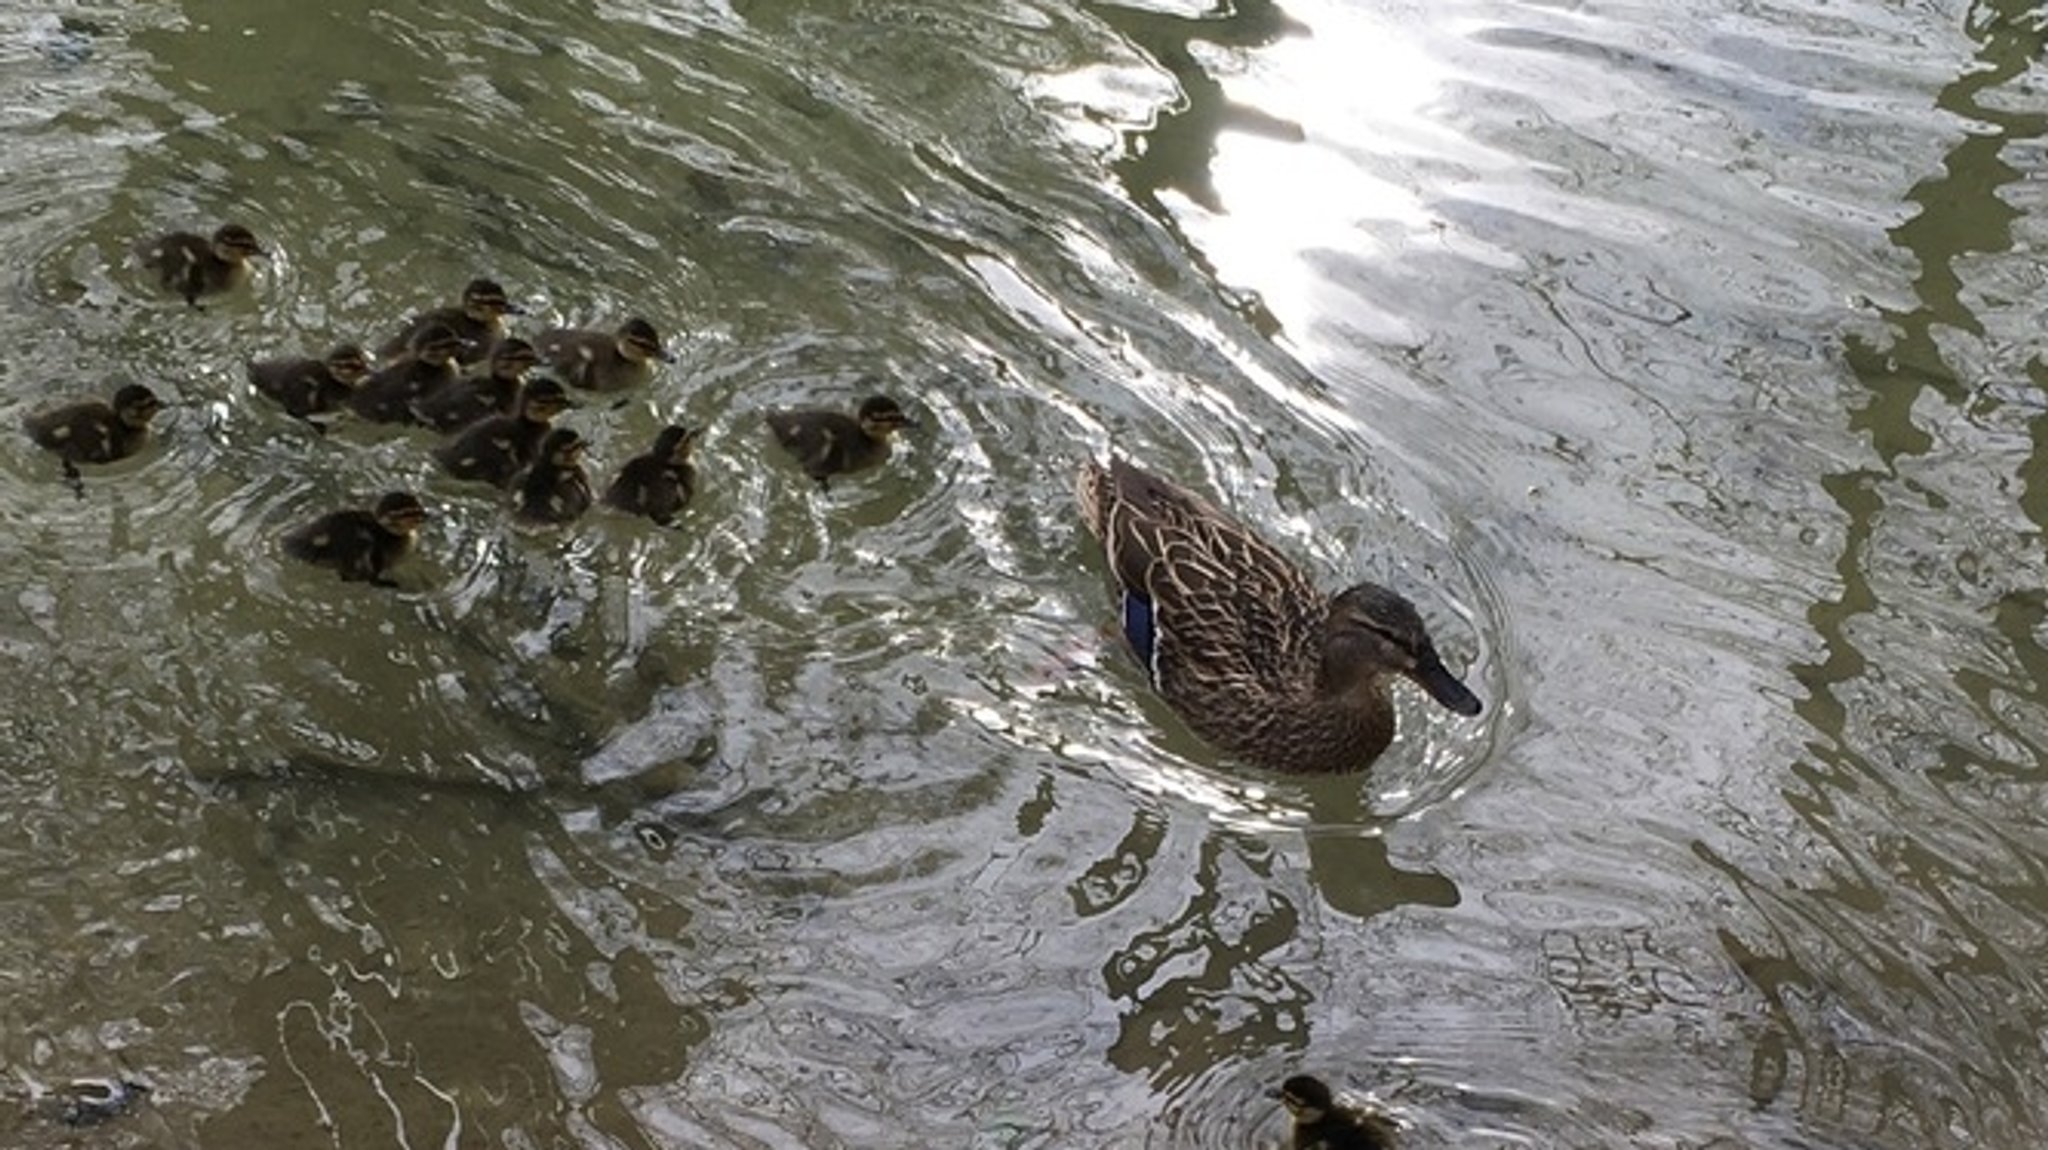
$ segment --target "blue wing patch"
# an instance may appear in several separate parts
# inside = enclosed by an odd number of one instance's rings
[[[1152,603],[1146,597],[1125,589],[1121,597],[1122,630],[1134,654],[1146,667],[1155,687],[1158,679],[1155,657],[1155,623]]]

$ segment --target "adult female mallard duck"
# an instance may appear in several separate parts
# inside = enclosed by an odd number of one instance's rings
[[[862,401],[854,414],[818,409],[778,410],[766,415],[771,432],[784,449],[791,454],[822,489],[828,489],[830,476],[877,466],[891,453],[891,438],[898,429],[918,426],[892,398],[876,395]]]
[[[209,237],[187,232],[173,232],[139,244],[136,250],[144,266],[155,273],[162,289],[181,295],[192,309],[202,309],[198,297],[226,292],[246,282],[250,273],[246,260],[268,254],[247,227],[232,223],[221,226]]]
[[[76,402],[28,416],[23,423],[33,442],[61,457],[64,476],[75,485],[79,482],[78,463],[106,463],[123,459],[140,450],[148,441],[150,421],[165,405],[148,387],[132,384],[121,387],[109,402],[94,400]]]
[[[1389,589],[1363,582],[1332,596],[1321,592],[1302,570],[1257,535],[1191,492],[1118,458],[1105,466],[1087,460],[1077,476],[1077,495],[1086,527],[1101,540],[1120,593],[1123,633],[1158,691],[1205,740],[1263,769],[1289,773],[1332,773],[1364,769],[1387,747],[1396,727],[1388,679],[1409,677],[1444,707],[1464,716],[1479,714],[1482,702],[1445,668],[1412,603]]]
[[[525,384],[516,414],[491,416],[471,424],[434,449],[433,455],[445,471],[456,478],[506,487],[526,465],[534,461],[555,417],[576,406],[559,383],[544,377]]]
[[[451,328],[461,342],[457,360],[465,365],[484,361],[503,332],[502,316],[525,315],[524,309],[512,303],[501,284],[486,278],[477,278],[467,283],[457,304],[423,312],[412,317],[398,332],[378,347],[379,356],[389,357],[402,354],[415,343],[423,329],[438,325]]]
[[[644,515],[663,527],[674,525],[676,515],[694,494],[695,469],[689,458],[701,432],[670,424],[659,433],[650,451],[627,461],[604,493],[603,502],[609,507],[635,514]]]
[[[1336,1097],[1328,1086],[1319,1079],[1308,1075],[1297,1075],[1288,1078],[1281,1086],[1269,1092],[1269,1096],[1279,1099],[1288,1111],[1293,1122],[1292,1143],[1294,1150],[1392,1150],[1396,1127],[1389,1119]]]
[[[412,404],[414,413],[420,421],[443,432],[456,430],[493,415],[511,414],[516,411],[525,373],[537,363],[534,347],[524,340],[509,337],[500,341],[491,351],[487,375],[444,383]]]
[[[652,376],[654,361],[674,363],[675,356],[666,350],[653,324],[636,316],[625,321],[615,332],[580,329],[556,328],[545,331],[535,340],[539,351],[550,367],[574,387],[602,391],[619,390],[643,384]]]
[[[449,326],[435,323],[417,332],[410,354],[369,375],[347,399],[348,408],[363,420],[378,423],[398,423],[418,421],[413,405],[423,397],[443,387],[454,385],[461,378],[454,360],[462,345],[460,338]]]
[[[295,357],[247,361],[246,376],[257,391],[281,404],[287,413],[302,420],[338,411],[369,372],[370,366],[362,349],[352,344],[342,344],[330,349],[323,358]]]
[[[581,460],[587,443],[574,429],[564,427],[549,430],[533,463],[511,483],[513,515],[517,521],[531,525],[559,525],[569,523],[588,510],[592,503],[592,490]]]
[[[398,586],[386,572],[409,551],[416,535],[428,514],[418,498],[409,492],[397,491],[384,494],[372,509],[347,508],[324,515],[287,533],[282,543],[286,553],[296,559],[335,570],[343,581],[362,581],[385,587]]]

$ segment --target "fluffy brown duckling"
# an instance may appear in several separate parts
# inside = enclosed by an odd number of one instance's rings
[[[535,342],[539,352],[550,367],[574,387],[600,391],[620,390],[646,383],[652,376],[654,361],[674,362],[674,356],[664,348],[660,336],[649,321],[634,316],[612,332],[587,329],[554,328],[543,332]]]
[[[437,389],[455,384],[461,378],[455,359],[461,347],[460,337],[446,325],[434,324],[420,330],[410,354],[369,375],[347,399],[347,408],[363,419],[377,424],[416,421],[413,405],[423,397]]]
[[[525,373],[537,363],[534,347],[525,340],[506,337],[490,351],[488,374],[472,378],[463,378],[437,388],[413,403],[413,411],[418,420],[445,433],[457,430],[492,415],[516,412]]]
[[[603,501],[608,507],[648,517],[662,527],[672,526],[679,511],[687,504],[694,494],[695,472],[690,456],[701,432],[670,424],[659,433],[650,451],[628,461],[605,491]]]
[[[462,430],[433,450],[437,461],[452,477],[505,487],[534,459],[556,416],[577,406],[558,382],[541,377],[528,383],[523,390],[516,414],[485,417]]]
[[[525,314],[524,309],[512,303],[501,284],[486,278],[476,278],[465,285],[458,303],[420,313],[409,320],[398,333],[378,347],[379,354],[386,357],[401,354],[415,343],[420,332],[435,325],[445,326],[453,331],[462,342],[457,358],[462,365],[483,362],[503,333],[502,316]]]
[[[428,516],[419,499],[409,492],[397,491],[383,495],[372,509],[348,508],[324,515],[287,533],[282,541],[285,552],[293,558],[335,570],[343,581],[362,581],[385,587],[398,586],[386,572],[409,551],[420,527]]]
[[[1281,1086],[1269,1092],[1269,1097],[1280,1099],[1293,1120],[1292,1143],[1294,1150],[1392,1150],[1396,1128],[1389,1119],[1334,1096],[1329,1087],[1319,1079],[1308,1075],[1297,1075],[1288,1078]]]
[[[246,376],[257,391],[282,405],[288,414],[310,422],[314,416],[334,413],[340,410],[370,370],[368,361],[360,346],[343,344],[330,349],[323,358],[295,357],[247,361]]]
[[[566,427],[550,429],[532,464],[511,482],[514,519],[529,525],[557,525],[569,523],[588,510],[593,501],[591,485],[581,462],[587,444],[575,430]]]
[[[60,456],[64,476],[75,485],[79,483],[78,463],[108,463],[137,453],[148,441],[150,421],[165,405],[148,387],[132,384],[119,388],[110,402],[92,400],[76,402],[27,416],[23,425],[36,444]]]
[[[880,395],[863,400],[854,415],[822,409],[801,409],[770,412],[766,419],[775,438],[823,489],[828,489],[830,476],[870,468],[884,461],[890,455],[892,435],[901,428],[918,426],[893,399]]]
[[[250,230],[240,224],[222,225],[209,237],[187,232],[173,232],[140,244],[136,250],[144,266],[153,272],[164,290],[178,294],[194,309],[200,309],[199,297],[227,292],[247,282],[251,272],[246,260],[268,254]]]

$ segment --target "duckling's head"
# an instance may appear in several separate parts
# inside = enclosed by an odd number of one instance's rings
[[[1330,1111],[1334,1103],[1332,1091],[1323,1081],[1310,1075],[1294,1075],[1285,1080],[1280,1087],[1268,1092],[1270,1097],[1274,1097],[1281,1101],[1295,1122],[1306,1125],[1315,1123]]]
[[[1413,604],[1398,593],[1371,583],[1361,583],[1342,592],[1331,602],[1325,624],[1320,686],[1327,692],[1340,693],[1373,688],[1380,676],[1391,673],[1407,676],[1444,707],[1466,717],[1480,714],[1482,702],[1445,668]]]
[[[551,430],[541,444],[540,456],[556,467],[571,467],[579,463],[587,443],[574,429],[563,427]]]
[[[331,348],[326,354],[323,361],[330,378],[348,386],[353,386],[369,373],[370,367],[366,354],[358,345],[344,344]]]
[[[643,318],[635,317],[626,321],[617,331],[616,346],[619,354],[629,362],[642,363],[654,358],[670,364],[675,361],[674,355],[665,349],[657,331],[651,323]]]
[[[410,492],[395,491],[383,495],[374,507],[373,514],[379,525],[391,533],[408,536],[416,533],[427,518],[427,513],[421,501]]]
[[[145,427],[164,406],[163,402],[146,386],[132,384],[121,387],[114,395],[112,405],[118,417],[125,423],[134,427]]]
[[[524,418],[543,423],[550,421],[564,411],[578,407],[560,383],[550,378],[539,378],[526,383],[523,389],[520,408]]]
[[[214,255],[224,262],[238,264],[251,257],[262,257],[268,254],[250,230],[242,225],[232,223],[224,225],[215,231],[211,238],[211,245]]]
[[[856,417],[863,432],[873,439],[886,439],[901,428],[918,426],[915,420],[911,419],[894,400],[888,397],[877,395],[864,400],[859,406]]]
[[[510,302],[503,287],[495,281],[483,277],[471,281],[463,289],[461,303],[464,311],[470,318],[479,322],[489,323],[506,314],[525,315],[524,309]]]
[[[415,359],[427,364],[437,366],[444,364],[457,355],[464,345],[463,339],[451,328],[444,324],[435,323],[422,328],[415,336],[412,343],[412,354]]]
[[[662,430],[655,441],[652,454],[659,458],[678,463],[687,463],[702,431],[688,429],[680,425],[669,425]]]
[[[493,347],[490,357],[490,374],[498,380],[517,381],[538,362],[537,353],[531,344],[524,340],[516,338],[507,338],[500,341]]]

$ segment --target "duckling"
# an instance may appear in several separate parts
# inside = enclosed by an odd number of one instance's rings
[[[552,328],[542,333],[536,341],[541,356],[574,387],[602,391],[620,390],[647,382],[652,376],[654,359],[671,364],[676,357],[664,348],[657,330],[645,318],[629,318],[614,332],[583,329]]]
[[[694,494],[695,470],[689,458],[701,432],[670,424],[660,432],[649,452],[629,460],[606,490],[602,500],[608,506],[631,513],[645,515],[663,528],[674,524],[676,515]]]
[[[1336,1099],[1327,1084],[1310,1075],[1297,1075],[1288,1078],[1280,1087],[1268,1092],[1268,1096],[1279,1099],[1287,1109],[1293,1121],[1293,1150],[1391,1150],[1397,1128],[1389,1119],[1348,1102]]]
[[[28,416],[23,423],[31,438],[40,446],[59,455],[65,476],[83,496],[77,463],[108,463],[133,455],[147,443],[150,421],[165,405],[148,387],[133,384],[120,387],[109,403],[96,400],[81,401]]]
[[[336,570],[343,581],[364,581],[382,587],[398,586],[385,573],[408,552],[427,514],[420,500],[410,492],[396,491],[383,495],[372,509],[350,508],[328,513],[285,534],[283,550],[292,558]]]
[[[455,478],[483,482],[504,488],[535,457],[554,417],[577,406],[559,383],[545,377],[529,382],[523,389],[516,414],[485,417],[460,431],[433,450],[437,462]]]
[[[293,357],[246,361],[246,376],[258,392],[278,402],[291,416],[311,422],[313,416],[333,413],[339,410],[370,370],[366,356],[359,346],[343,343],[330,349],[323,358]]]
[[[566,427],[549,430],[533,463],[511,483],[514,518],[529,525],[560,525],[573,521],[592,505],[592,488],[580,461],[587,444],[575,430]]]
[[[250,274],[247,259],[269,255],[253,234],[245,226],[229,223],[216,230],[210,238],[189,232],[173,232],[141,244],[135,249],[145,267],[155,272],[162,289],[181,295],[192,309],[203,310],[198,297],[226,292],[247,282]]]
[[[476,278],[466,285],[457,304],[420,313],[408,321],[401,330],[378,348],[380,356],[398,356],[415,344],[421,331],[436,325],[449,327],[462,342],[457,361],[466,365],[483,361],[503,333],[502,317],[506,315],[525,315],[524,309],[510,302],[503,287],[492,279]]]
[[[494,414],[510,414],[516,411],[524,374],[538,362],[534,349],[526,340],[507,338],[498,342],[490,353],[488,374],[475,378],[464,378],[442,385],[413,403],[413,412],[419,421],[444,432],[454,431]]]
[[[443,324],[431,324],[418,332],[410,354],[369,375],[346,401],[349,409],[362,419],[377,423],[408,422],[416,419],[412,404],[431,392],[459,381],[459,372],[454,361],[462,343],[454,330]]]
[[[802,409],[769,412],[767,420],[775,439],[794,457],[823,490],[828,489],[830,476],[877,466],[890,455],[890,439],[897,429],[918,427],[892,398],[876,395],[861,402],[854,416],[828,410]]]

